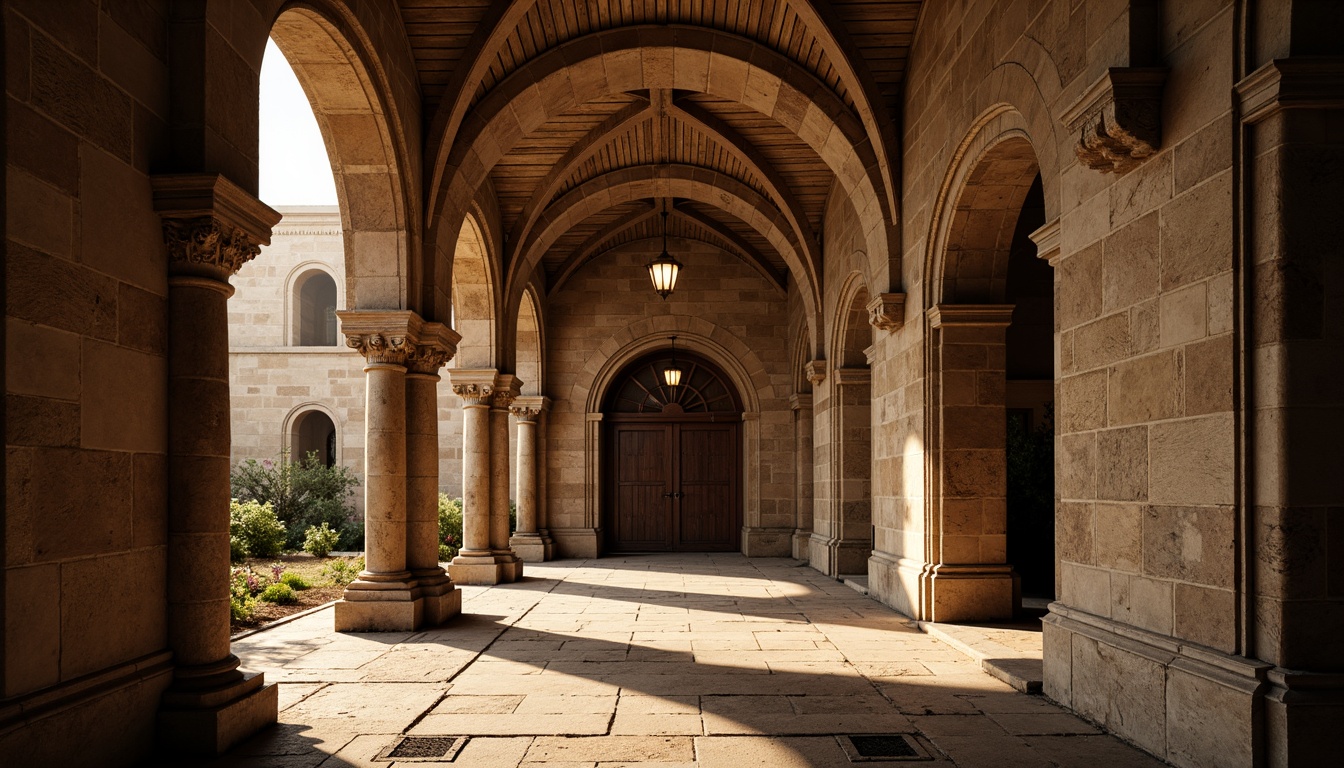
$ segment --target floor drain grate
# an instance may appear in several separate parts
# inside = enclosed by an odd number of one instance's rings
[[[402,761],[406,762],[423,761],[452,761],[467,741],[467,737],[447,736],[433,736],[431,737],[403,737],[381,752],[374,760],[381,761]]]
[[[840,743],[851,762],[915,761],[932,759],[928,752],[920,746],[913,736],[898,734],[867,734],[865,735],[850,735],[839,738]]]

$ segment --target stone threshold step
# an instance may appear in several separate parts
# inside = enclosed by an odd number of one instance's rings
[[[1009,648],[986,637],[978,626],[947,624],[920,621],[916,623],[923,632],[939,639],[977,661],[986,672],[1023,693],[1037,695],[1043,693],[1043,663],[1040,653],[1025,653],[1021,650]]]

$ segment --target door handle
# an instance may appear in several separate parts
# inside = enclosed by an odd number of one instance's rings
[[[676,495],[672,492],[666,492],[661,495],[665,498],[674,498],[675,496]]]

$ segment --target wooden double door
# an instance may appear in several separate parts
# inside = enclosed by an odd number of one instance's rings
[[[741,475],[740,422],[721,423],[687,416],[681,420],[669,421],[614,417],[607,430],[605,543],[608,552],[703,552],[738,551],[741,523],[740,479]]]

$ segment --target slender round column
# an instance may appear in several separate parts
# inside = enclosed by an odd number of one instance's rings
[[[537,472],[536,449],[537,424],[536,420],[538,413],[535,409],[514,407],[512,411],[517,418],[517,536],[537,536]]]
[[[415,577],[442,575],[438,554],[439,538],[437,512],[439,474],[438,469],[438,373],[424,371],[424,365],[413,365],[406,378],[407,505],[406,565]]]
[[[464,540],[460,555],[465,557],[490,555],[491,493],[490,473],[491,469],[489,412],[492,395],[491,387],[455,386],[456,393],[464,399],[463,454],[463,512]]]
[[[366,567],[359,580],[378,582],[406,581],[410,575],[406,567],[407,516],[406,439],[406,369],[404,365],[371,357],[366,368],[366,424],[365,473]],[[359,589],[356,582],[350,589]]]
[[[489,536],[491,549],[498,555],[511,555],[509,545],[510,530],[509,511],[509,414],[508,407],[513,398],[509,393],[496,390],[494,402],[489,411],[491,502],[490,527]]]

